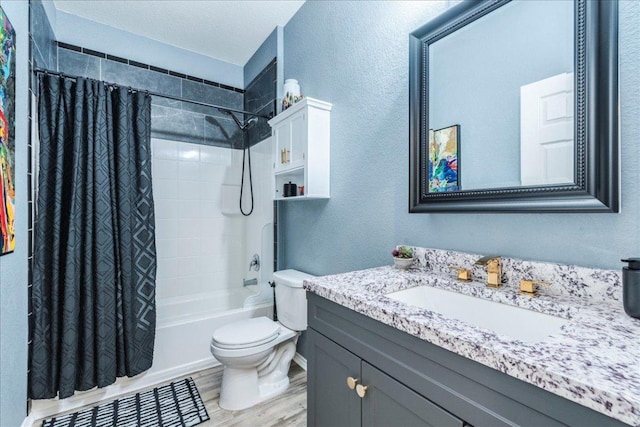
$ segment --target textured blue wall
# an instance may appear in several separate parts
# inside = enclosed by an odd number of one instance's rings
[[[614,214],[408,214],[408,34],[443,10],[448,2],[387,2],[345,1],[341,2],[306,2],[284,29],[285,78],[298,78],[304,94],[334,103],[331,119],[331,199],[325,201],[281,202],[281,241],[284,245],[284,268],[296,268],[314,274],[326,274],[389,264],[391,247],[399,243],[488,254],[495,253],[521,258],[618,269],[620,257],[640,255],[639,186],[640,136],[640,2],[622,1],[620,5],[621,151],[622,212]]]
[[[13,253],[0,257],[0,426],[19,426],[26,416],[27,362],[27,249],[28,241],[27,220],[28,216],[27,203],[27,181],[28,101],[28,83],[29,75],[28,68],[29,36],[28,32],[29,2],[3,1],[0,4],[14,27],[17,35],[16,58],[16,123],[15,134],[16,162],[15,166],[16,208],[16,248]]]

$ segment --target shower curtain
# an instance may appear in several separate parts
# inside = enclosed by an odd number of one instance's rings
[[[72,396],[74,392],[112,384],[117,377],[137,375],[152,365],[155,331],[155,285],[156,265],[154,212],[151,181],[150,124],[151,107],[149,94],[128,90],[92,80],[41,74],[38,79],[38,119],[40,139],[39,169],[35,228],[32,301],[33,321],[31,331],[29,394],[34,399]]]

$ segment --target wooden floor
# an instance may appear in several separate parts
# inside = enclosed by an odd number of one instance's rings
[[[198,427],[254,427],[285,426],[289,427],[306,426],[306,410],[307,406],[306,393],[306,372],[293,361],[289,373],[290,385],[286,392],[272,399],[242,411],[230,411],[221,409],[218,405],[222,372],[222,367],[207,369],[190,375],[195,382],[211,420],[198,425]],[[32,425],[40,427],[43,420],[39,420]],[[106,402],[100,402],[90,406],[96,406]],[[69,412],[75,412],[86,408],[82,408]]]
[[[289,373],[290,385],[286,392],[272,399],[245,410],[239,411],[230,411],[219,408],[218,403],[222,372],[221,368],[215,368],[208,370],[202,371],[192,376],[203,400],[210,417],[210,421],[197,425],[204,427],[221,426],[228,427],[235,426],[240,427],[299,426],[306,427],[306,410],[307,406],[306,391],[306,372],[292,361]]]

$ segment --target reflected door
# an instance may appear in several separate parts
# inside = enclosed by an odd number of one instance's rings
[[[573,82],[573,73],[564,73],[526,85],[521,87],[521,185],[528,185],[566,184],[574,182],[574,114],[573,101],[574,97]]]

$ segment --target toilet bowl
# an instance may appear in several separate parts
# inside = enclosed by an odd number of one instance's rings
[[[264,316],[230,323],[221,327],[214,331],[209,350],[215,358],[224,365],[219,404],[222,409],[237,410],[245,409],[284,392],[289,386],[288,373],[291,361],[295,355],[299,331],[306,330],[306,296],[302,285],[303,279],[314,277],[294,270],[286,270],[273,273],[276,286],[276,302],[281,322],[276,322]]]

